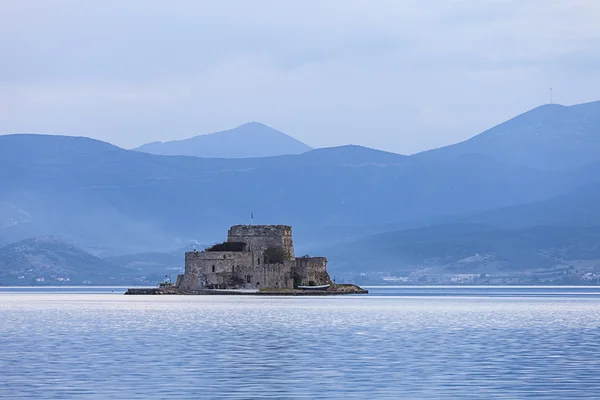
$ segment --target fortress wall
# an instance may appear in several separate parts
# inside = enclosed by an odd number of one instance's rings
[[[249,277],[251,281],[246,283],[246,288],[254,288],[258,289],[263,288],[293,288],[293,278],[291,268],[284,264],[264,264],[259,266],[258,265],[247,268],[243,268],[240,272],[244,278]]]
[[[187,252],[185,260],[185,273],[179,287],[184,291],[204,289],[209,286],[216,287],[259,289],[264,287],[273,288],[293,288],[293,279],[290,265],[280,264],[257,264],[253,262],[256,258],[252,252]]]
[[[297,276],[300,280],[300,284],[305,285],[313,284],[316,285],[332,283],[326,268],[327,264],[327,259],[324,257],[301,257],[289,262],[293,264],[292,269],[292,274]]]
[[[292,237],[292,227],[284,225],[237,225],[231,227],[228,232],[228,242],[243,242],[248,244],[248,250],[261,253],[266,249],[270,247],[284,247],[287,251],[290,257],[294,259],[294,251]]]
[[[177,277],[175,285],[176,287],[180,287],[183,280],[184,276],[183,274],[179,274]]]
[[[231,286],[236,284],[235,280],[237,273],[243,266],[252,264],[252,253],[246,252],[187,252],[185,255],[185,273],[181,283],[182,290],[194,290],[201,289],[210,284],[217,285]]]

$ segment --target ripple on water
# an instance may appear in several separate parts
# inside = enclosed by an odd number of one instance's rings
[[[0,398],[189,398],[218,399],[266,398],[323,399],[406,398],[592,398],[600,392],[600,303],[599,299],[429,297],[275,298],[213,296],[199,297],[133,297],[103,294],[0,294],[0,372]]]

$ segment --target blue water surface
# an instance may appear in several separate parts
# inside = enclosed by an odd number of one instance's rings
[[[600,288],[480,287],[414,287],[370,288],[370,295],[333,297],[177,296],[123,296],[124,288],[0,288],[0,398],[173,399],[446,399],[600,398]]]

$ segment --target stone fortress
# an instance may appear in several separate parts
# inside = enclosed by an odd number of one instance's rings
[[[229,228],[227,241],[200,251],[186,252],[185,257],[185,272],[177,278],[176,286],[180,292],[188,293],[209,289],[295,289],[299,286],[310,286],[332,284],[326,267],[327,261],[325,257],[295,257],[293,244],[291,227],[284,225],[236,225]]]

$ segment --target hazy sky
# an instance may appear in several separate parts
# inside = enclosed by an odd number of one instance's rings
[[[0,0],[0,133],[53,133],[90,136],[128,148],[150,141],[178,139],[229,128],[251,121],[261,121],[316,147],[354,143],[406,154],[463,140],[517,114],[549,101],[549,87],[553,86],[555,103],[570,104],[600,100],[600,0],[380,0],[290,0],[216,1],[188,0]]]

